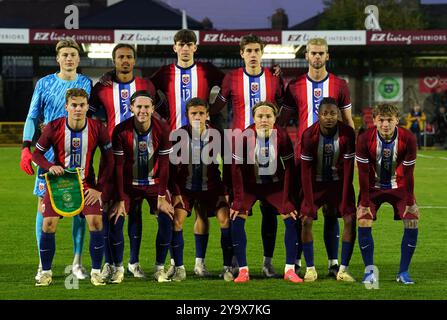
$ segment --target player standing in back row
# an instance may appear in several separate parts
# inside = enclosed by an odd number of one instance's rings
[[[157,90],[161,90],[166,97],[167,105],[163,105],[155,110],[169,122],[170,130],[173,131],[188,124],[186,109],[187,102],[192,98],[199,98],[207,102],[210,97],[210,92],[213,87],[221,85],[224,73],[210,63],[196,62],[195,57],[198,48],[196,35],[192,30],[182,29],[177,32],[174,37],[173,51],[177,54],[177,62],[161,67],[151,78]],[[196,275],[203,277],[209,275],[205,263],[205,259],[209,236],[209,219],[205,216],[196,215],[196,219],[194,225],[194,231],[196,254],[194,271]],[[219,117],[211,117],[211,122],[215,128],[222,129],[222,122]],[[168,275],[172,277],[175,271],[174,265],[175,265],[171,251],[171,265],[168,271]]]
[[[327,71],[326,64],[329,59],[328,46],[326,40],[321,38],[314,38],[309,40],[307,44],[305,57],[308,62],[309,69],[307,73],[299,76],[289,84],[286,91],[284,104],[279,117],[278,122],[282,125],[286,125],[292,116],[298,117],[298,124],[297,149],[295,153],[298,174],[300,169],[301,137],[305,130],[318,120],[318,111],[320,103],[324,97],[332,97],[336,99],[338,107],[341,113],[342,122],[354,128],[351,112],[351,104],[349,90],[346,81]],[[339,227],[336,208],[325,207],[323,207],[324,221],[324,240],[328,257],[328,266],[329,276],[336,277],[339,268],[338,263]],[[297,258],[297,268],[301,267],[301,250],[299,248]],[[299,190],[294,190],[294,192],[299,192]]]
[[[240,47],[240,54],[244,62],[244,67],[233,70],[226,74],[222,84],[222,87],[214,103],[210,109],[210,114],[216,114],[221,111],[228,101],[231,101],[233,113],[232,123],[228,125],[232,129],[237,129],[244,130],[255,122],[252,112],[252,108],[261,101],[266,101],[281,105],[283,96],[283,89],[281,78],[277,76],[266,67],[262,67],[261,62],[264,48],[264,44],[259,37],[252,35],[247,35],[241,38]],[[262,201],[260,205],[262,216],[261,232],[264,251],[264,258],[262,272],[267,278],[279,277],[273,266],[272,260],[275,247],[277,227],[277,210],[266,202]]]
[[[110,84],[99,82],[93,87],[90,107],[90,111],[94,117],[99,118],[106,123],[110,139],[112,139],[112,132],[116,125],[128,119],[133,115],[131,109],[130,98],[137,90],[147,90],[153,96],[155,96],[155,88],[151,81],[134,75],[134,69],[136,62],[136,51],[134,47],[128,44],[120,43],[113,48],[112,57],[115,67],[114,72],[106,73],[107,77],[110,76]],[[142,219],[141,202],[135,201],[129,212],[128,229],[128,233],[130,245],[130,256],[127,268],[132,275],[137,278],[144,278],[145,274],[139,263],[139,255],[142,236]],[[110,279],[112,283],[120,283],[124,277],[124,267],[121,265],[113,266],[110,246],[121,246],[120,241],[109,238],[109,233],[112,238],[115,233],[109,231],[110,227],[108,218],[109,212],[103,211],[103,221],[105,237],[105,263],[103,267],[102,274],[103,278]]]

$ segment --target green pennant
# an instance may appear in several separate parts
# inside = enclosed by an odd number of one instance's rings
[[[47,189],[51,202],[52,208],[60,215],[66,217],[71,217],[80,213],[84,207],[84,198],[82,182],[80,175],[80,168],[74,169],[65,169],[65,173],[59,177],[48,173],[44,174],[47,185]]]

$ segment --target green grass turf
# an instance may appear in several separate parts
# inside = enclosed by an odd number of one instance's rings
[[[368,290],[360,283],[341,283],[327,277],[327,263],[323,240],[322,217],[314,223],[315,263],[320,278],[314,283],[295,284],[287,283],[281,279],[265,279],[260,276],[262,260],[262,244],[260,234],[260,209],[255,205],[254,215],[247,221],[246,228],[248,241],[247,256],[252,281],[245,284],[226,283],[217,276],[221,269],[222,260],[219,229],[216,220],[212,219],[206,263],[213,276],[210,280],[200,279],[193,274],[194,256],[193,218],[189,218],[184,226],[185,244],[184,260],[187,271],[187,280],[180,283],[157,283],[151,279],[142,280],[126,277],[122,284],[93,287],[88,280],[79,281],[79,290],[67,290],[64,285],[65,277],[64,268],[72,262],[71,218],[64,218],[59,224],[56,239],[56,253],[53,265],[54,284],[46,288],[36,288],[33,283],[38,261],[35,234],[36,199],[32,194],[34,178],[23,173],[19,168],[20,148],[0,148],[1,167],[0,204],[1,211],[0,228],[1,232],[0,251],[0,299],[176,299],[189,300],[212,299],[220,300],[231,299],[274,299],[297,300],[328,299],[446,299],[447,295],[447,248],[446,239],[447,225],[446,221],[447,203],[447,151],[422,151],[416,165],[415,191],[421,213],[420,230],[417,249],[409,270],[417,285],[404,286],[395,282],[395,276],[399,266],[401,240],[403,227],[402,222],[393,222],[391,206],[384,206],[380,211],[373,230],[375,245],[375,263],[380,271],[380,290]],[[148,214],[148,205],[144,205],[143,235],[140,258],[143,269],[150,275],[154,264],[156,224],[155,217]],[[284,228],[282,221],[278,219],[277,243],[274,258],[274,265],[279,272],[283,271],[285,257],[283,240]],[[357,280],[361,280],[364,268],[357,242],[350,266],[351,273]],[[83,256],[83,263],[86,268],[90,268],[88,245],[89,236],[86,232]],[[124,261],[126,265],[129,257],[128,239],[126,233]],[[358,184],[355,177],[356,189]]]

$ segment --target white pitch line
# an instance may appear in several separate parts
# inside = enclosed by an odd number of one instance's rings
[[[423,158],[434,158],[434,156],[429,156],[421,154],[419,154],[416,156]]]
[[[429,206],[419,206],[418,204],[418,208],[423,209],[447,209],[447,206],[433,206],[427,205]],[[390,204],[386,203],[384,203],[383,206],[388,207],[393,207]]]
[[[447,206],[419,206],[419,208],[424,209],[447,209]]]
[[[447,160],[447,157],[440,157],[440,159],[445,160]]]

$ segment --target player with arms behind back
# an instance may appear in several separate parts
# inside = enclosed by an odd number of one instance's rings
[[[155,110],[169,122],[170,130],[173,131],[188,124],[186,112],[186,104],[192,98],[199,98],[207,102],[210,98],[210,92],[213,87],[221,85],[224,73],[210,63],[195,61],[195,55],[198,49],[197,41],[197,37],[194,31],[186,29],[181,29],[174,36],[173,50],[177,58],[176,62],[162,67],[154,73],[151,78],[157,90],[162,91],[166,97],[167,105],[161,105]],[[209,275],[205,262],[206,253],[209,236],[209,221],[206,215],[202,216],[198,215],[194,224],[194,231],[196,254],[196,260],[194,270],[195,274],[202,277]],[[211,124],[217,129],[222,130],[222,117],[217,116],[211,116]],[[168,275],[172,277],[175,271],[174,267],[175,263],[171,253],[171,265],[168,271]]]

